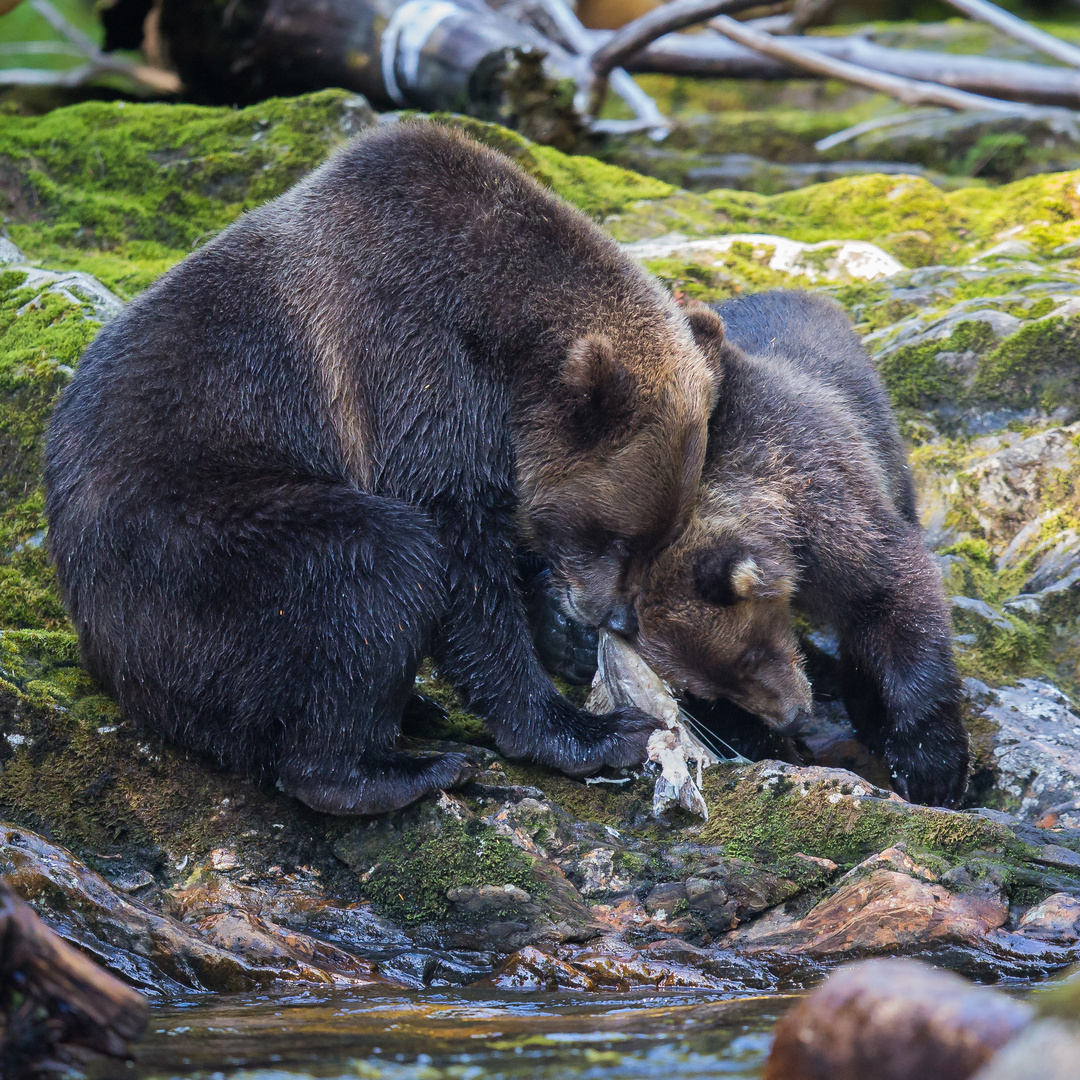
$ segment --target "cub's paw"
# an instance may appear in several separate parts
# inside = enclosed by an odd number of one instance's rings
[[[941,807],[956,807],[962,799],[968,784],[970,756],[966,736],[949,738],[934,737],[925,733],[900,739],[894,736],[885,741],[885,760],[893,776],[892,785],[896,792],[912,803]]]
[[[551,584],[551,572],[545,568],[523,582],[531,635],[539,658],[548,672],[563,679],[572,685],[589,685],[597,671],[598,631],[594,628],[571,619],[562,608],[559,595]]]

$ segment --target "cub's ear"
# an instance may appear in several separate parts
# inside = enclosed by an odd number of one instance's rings
[[[696,344],[703,354],[715,378],[719,380],[722,375],[723,347],[725,336],[725,327],[722,319],[712,308],[700,303],[696,303],[684,309]]]
[[[716,347],[723,343],[725,332],[723,320],[712,308],[704,304],[697,303],[684,309],[696,342],[700,348],[705,349]]]
[[[586,441],[593,442],[630,419],[637,403],[638,387],[635,377],[615,356],[610,340],[602,335],[589,335],[575,341],[568,353],[561,371],[561,381],[570,398],[570,423]]]
[[[695,592],[700,599],[717,606],[729,606],[744,600],[769,600],[790,598],[792,590],[792,581],[779,564],[768,558],[755,554],[743,542],[735,540],[708,551],[701,552],[695,560],[692,573]]]

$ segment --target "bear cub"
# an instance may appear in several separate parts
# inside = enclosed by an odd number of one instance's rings
[[[812,704],[791,619],[792,608],[834,626],[840,639],[842,696],[859,737],[889,766],[896,790],[913,802],[955,806],[966,788],[970,750],[959,712],[959,681],[953,662],[950,618],[935,565],[922,540],[909,468],[887,395],[842,308],[820,295],[780,289],[717,305],[727,333],[718,345],[708,309],[689,310],[690,323],[703,327],[702,346],[712,349],[723,372],[719,400],[711,417],[700,505],[688,529],[653,564],[638,601],[637,649],[675,688],[704,699],[726,699],[783,730]]]
[[[271,776],[310,807],[334,813],[380,813],[461,781],[471,767],[464,754],[411,755],[396,749],[401,713],[425,654],[485,720],[502,751],[577,774],[640,761],[653,721],[632,709],[595,717],[563,700],[534,654],[513,562],[519,542],[543,556],[568,611],[587,622],[629,630],[645,565],[687,522],[698,491],[715,379],[683,316],[660,287],[581,214],[546,191],[508,159],[441,125],[399,122],[361,137],[287,193],[240,219],[136,299],[90,345],[52,420],[46,454],[50,547],[88,669],[136,722],[234,768]]]

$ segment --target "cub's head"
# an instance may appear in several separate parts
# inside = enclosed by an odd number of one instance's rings
[[[648,564],[684,530],[696,502],[706,443],[708,417],[716,397],[717,373],[678,310],[646,326],[626,319],[627,329],[602,330],[579,337],[568,348],[554,392],[530,404],[518,448],[519,524],[525,540],[549,565],[567,611],[581,621],[631,635],[635,628],[635,602]],[[722,341],[724,324],[710,311],[697,332]]]
[[[810,686],[803,669],[803,660],[792,625],[790,601],[795,585],[795,566],[733,523],[722,528],[696,517],[679,541],[662,553],[647,573],[637,604],[638,632],[634,643],[640,653],[674,688],[707,699],[724,698],[757,715],[776,728],[785,728],[811,708]]]

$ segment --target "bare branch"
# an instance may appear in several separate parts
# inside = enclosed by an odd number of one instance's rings
[[[661,6],[632,21],[615,33],[608,42],[592,54],[591,67],[596,78],[603,81],[614,68],[621,66],[631,57],[661,36],[707,20],[721,13],[732,13],[758,6],[760,0],[671,0]]]
[[[10,69],[0,72],[0,85],[42,85],[75,86],[80,85],[101,74],[120,74],[157,93],[174,94],[180,91],[180,79],[172,72],[104,54],[92,39],[75,26],[47,0],[31,0],[31,7],[68,41],[68,49],[88,60],[85,65],[63,72],[39,72],[35,69]],[[27,43],[41,46],[47,43]],[[60,52],[59,42],[55,51]],[[45,51],[43,48],[29,51]]]
[[[803,46],[792,45],[791,39],[774,38],[722,15],[710,24],[733,41],[792,66],[823,76],[835,78],[887,94],[910,106],[935,105],[964,110],[980,110],[1010,115],[1025,115],[1053,114],[1058,117],[1063,111],[1020,105],[974,94],[933,83],[909,79],[870,69],[812,52]]]
[[[883,117],[878,117],[864,121],[832,134],[817,141],[814,145],[817,152],[824,152],[864,134],[890,127],[901,126],[919,120],[930,119],[950,115],[945,109],[925,109],[923,110],[914,110]]]
[[[669,132],[669,122],[660,111],[654,100],[642,90],[627,72],[621,68],[615,68],[609,75],[611,89],[628,105],[635,115],[635,120],[628,129],[627,122],[616,122],[624,130],[639,130],[648,127],[653,138],[661,139]],[[574,54],[589,58],[593,52],[594,44],[591,34],[580,22],[574,12],[564,0],[534,0],[544,11],[556,29],[563,42]],[[595,121],[591,126],[596,130],[612,131],[611,122]]]
[[[89,57],[100,53],[99,47],[88,36],[76,27],[47,0],[31,0],[31,6],[37,14],[44,18],[59,33],[70,41]]]
[[[1080,101],[1080,70],[976,56],[890,48],[856,37],[812,36],[782,39],[798,48],[844,60],[865,68],[1019,102],[1076,108]],[[722,78],[785,79],[795,77],[820,77],[737,44],[717,33],[692,35],[670,34],[658,39],[627,62],[630,71]],[[596,31],[593,38],[604,42],[610,32]]]
[[[1023,42],[1072,67],[1080,67],[1080,49],[1038,28],[985,0],[945,0],[952,6],[976,20],[987,23],[1010,37]]]

